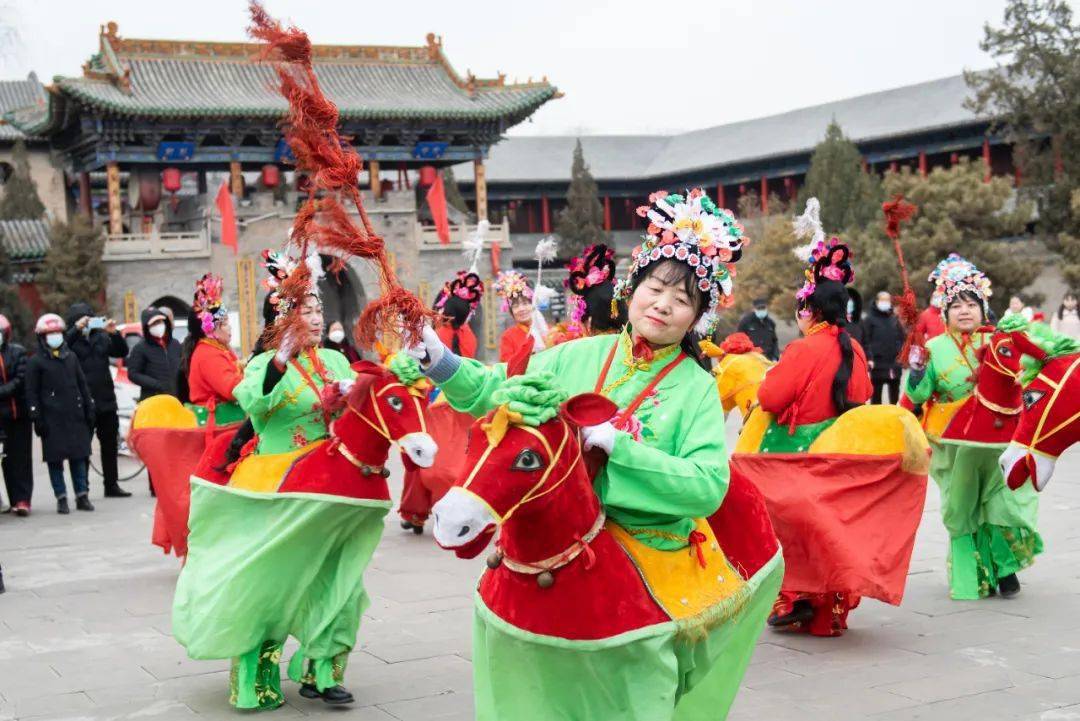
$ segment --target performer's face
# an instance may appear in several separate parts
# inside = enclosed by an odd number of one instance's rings
[[[226,345],[231,342],[232,334],[231,324],[227,315],[215,324],[213,336],[216,340]]]
[[[982,308],[976,301],[961,297],[952,303],[948,308],[946,316],[949,329],[955,332],[969,333],[975,330],[982,321]]]
[[[514,301],[511,305],[511,313],[516,323],[527,324],[531,321],[533,310],[533,305],[528,299],[522,298]]]
[[[318,345],[322,338],[323,326],[323,316],[321,304],[317,298],[313,296],[307,296],[304,300],[300,307],[299,314],[307,334],[305,341],[306,346]]]
[[[665,282],[663,273],[653,273],[639,284],[631,297],[628,309],[628,315],[633,331],[655,346],[665,346],[680,342],[693,325],[697,317],[697,302],[686,291],[681,281],[671,284]]]

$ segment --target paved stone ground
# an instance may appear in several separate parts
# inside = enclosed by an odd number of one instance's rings
[[[1045,721],[1080,719],[1080,546],[1080,456],[1065,457],[1043,501],[1042,528],[1048,551],[1022,578],[1025,590],[1017,599],[962,603],[948,600],[944,577],[945,536],[937,514],[937,492],[930,490],[903,606],[898,609],[869,600],[852,615],[850,632],[842,639],[817,639],[765,631],[730,718],[734,721],[841,719],[1041,719]],[[97,512],[56,516],[43,466],[39,466],[34,513],[28,520],[0,515],[0,556],[9,591],[0,598],[0,719],[237,719],[226,703],[227,663],[189,660],[170,634],[170,606],[178,564],[149,544],[153,506],[143,477],[127,484],[137,495],[128,500],[100,500],[100,480],[91,479]],[[470,599],[481,561],[464,562],[436,548],[429,538],[402,532],[392,516],[366,579],[374,601],[363,622],[359,646],[349,663],[348,686],[359,702],[344,714],[359,721],[464,720],[471,718]],[[286,682],[287,705],[273,714],[274,719],[343,712],[299,697],[293,684]]]

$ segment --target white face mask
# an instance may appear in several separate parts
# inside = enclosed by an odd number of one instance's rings
[[[328,335],[329,340],[335,343],[340,343],[345,339],[345,334],[343,330],[333,330]]]
[[[886,313],[890,311],[892,307],[891,302],[887,301],[877,301],[876,304],[878,310],[884,313]]]
[[[161,338],[165,336],[166,330],[166,326],[164,322],[158,323],[150,327],[149,331],[152,336],[156,338]]]
[[[46,344],[52,349],[58,349],[63,343],[64,338],[62,333],[54,332],[46,335]]]

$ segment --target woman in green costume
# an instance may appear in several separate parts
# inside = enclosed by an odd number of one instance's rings
[[[637,212],[649,224],[644,244],[634,251],[629,274],[616,288],[616,298],[628,301],[629,322],[622,333],[572,340],[532,356],[525,378],[551,379],[566,396],[596,391],[621,409],[613,421],[581,428],[582,448],[601,450],[607,459],[592,483],[608,521],[649,549],[692,555],[703,535],[694,522],[716,513],[729,486],[723,412],[710,373],[702,366],[694,334],[710,332],[717,311],[731,302],[730,266],[740,258],[744,232],[730,212],[717,207],[701,190],[683,196],[658,192]],[[477,719],[640,719],[724,717],[733,698],[783,573],[778,555],[746,586],[747,603],[736,620],[708,623],[706,640],[684,645],[636,631],[588,640],[577,632],[586,612],[568,607],[544,618],[555,630],[530,633],[528,623],[514,625],[478,596],[474,628]],[[428,327],[420,344],[410,349],[454,408],[481,417],[499,405],[500,389],[508,386],[506,364],[490,366],[453,354]],[[470,539],[444,537],[456,527],[478,535],[492,522],[482,502],[469,503],[467,492],[445,496],[435,522],[435,540],[450,548]],[[524,400],[508,403],[508,411],[528,417],[533,405]],[[520,619],[539,613],[538,607],[515,606]],[[609,614],[617,615],[619,588],[613,588]]]
[[[230,702],[239,709],[273,709],[284,703],[279,668],[284,640],[292,634],[302,643],[288,667],[290,678],[301,683],[300,695],[334,704],[352,703],[354,697],[341,685],[348,654],[355,642],[360,617],[368,602],[361,574],[379,539],[388,503],[338,502],[335,496],[275,493],[285,468],[313,443],[327,438],[332,417],[321,400],[326,392],[346,393],[356,375],[341,352],[319,348],[323,330],[322,306],[317,294],[316,267],[306,295],[293,306],[279,300],[277,325],[285,329],[275,348],[252,358],[233,394],[257,433],[253,448],[226,485],[193,482],[188,561],[177,584],[173,618],[174,634],[193,659],[231,658]],[[249,462],[278,472],[238,473]]]
[[[986,321],[991,281],[970,262],[953,253],[929,275],[936,288],[930,303],[942,310],[947,332],[930,340],[924,348],[912,348],[906,392],[913,404],[930,404],[924,422],[933,449],[930,472],[940,488],[942,518],[950,537],[948,572],[951,598],[958,600],[976,600],[999,592],[1004,598],[1015,596],[1021,589],[1016,573],[1034,562],[1034,556],[1042,551],[1042,541],[1037,531],[1038,496],[1029,483],[1015,492],[1008,490],[997,461],[1002,447],[986,443],[973,428],[960,439],[955,433],[944,434],[954,414],[974,391],[974,378],[985,339],[979,328]]]

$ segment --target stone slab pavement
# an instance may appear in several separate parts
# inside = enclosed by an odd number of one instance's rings
[[[873,719],[896,721],[904,719],[1062,721],[1080,716],[1080,452],[1065,456],[1042,502],[1042,527],[1047,551],[1022,577],[1025,589],[1016,600],[949,601],[945,583],[945,534],[938,517],[938,494],[931,483],[904,601],[898,608],[867,600],[852,615],[850,632],[841,639],[819,639],[764,631],[730,718],[734,721]],[[0,721],[15,719],[237,719],[227,703],[227,662],[190,661],[170,635],[170,605],[179,563],[149,544],[153,507],[144,476],[127,483],[132,499],[102,499],[100,478],[90,479],[96,512],[57,516],[44,467],[39,464],[32,517],[0,516],[0,558],[9,592],[0,597]],[[472,718],[470,600],[483,560],[463,561],[436,548],[430,538],[401,531],[393,514],[366,578],[373,602],[362,623],[359,643],[350,660],[347,685],[359,701],[347,711],[300,698],[293,683],[285,682],[287,705],[272,714],[274,720],[337,713],[358,721],[463,721]],[[395,494],[400,486],[400,468],[393,476]]]

